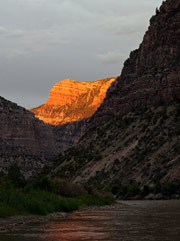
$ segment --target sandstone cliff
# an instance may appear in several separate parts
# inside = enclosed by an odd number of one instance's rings
[[[149,28],[145,35],[142,43],[137,50],[131,52],[129,59],[125,62],[124,67],[120,76],[111,86],[108,91],[105,99],[97,111],[90,119],[87,130],[76,147],[66,152],[64,156],[59,159],[59,165],[52,171],[51,175],[65,177],[75,182],[86,182],[91,183],[100,187],[108,187],[126,185],[137,181],[140,185],[149,184],[154,184],[160,181],[171,180],[180,180],[180,115],[180,48],[179,44],[180,34],[180,4],[179,0],[168,0],[163,2],[161,8],[156,11],[156,15],[151,18]]]
[[[115,78],[109,78],[101,80],[92,82],[84,82],[76,81],[68,79],[61,81],[54,86],[50,92],[49,96],[49,100],[44,104],[36,108],[29,110],[36,114],[35,116],[46,123],[54,125],[60,125],[88,118],[92,116],[98,108],[103,101],[105,97],[107,89],[108,89],[113,81],[115,81]]]

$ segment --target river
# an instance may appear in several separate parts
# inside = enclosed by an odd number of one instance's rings
[[[74,212],[63,219],[47,223],[34,223],[23,226],[21,230],[9,233],[0,234],[0,241],[83,241],[93,241],[97,240],[110,241],[116,240],[121,241],[180,241],[180,201],[175,200],[173,201],[121,201],[116,205],[110,207],[91,210]]]

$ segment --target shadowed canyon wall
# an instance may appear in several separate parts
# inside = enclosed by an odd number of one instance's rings
[[[111,86],[107,92],[106,99],[99,109],[93,117],[97,125],[100,122],[111,116],[116,116],[125,114],[139,107],[141,108],[145,108],[159,102],[169,102],[171,101],[180,95],[180,49],[179,45],[180,31],[180,2],[176,0],[163,1],[162,6],[150,20],[150,25],[147,32],[145,34],[142,42],[137,50],[131,52],[130,57],[125,62],[121,75]]]
[[[161,8],[156,10],[156,15],[151,18],[148,30],[145,34],[142,42],[137,50],[131,52],[130,57],[126,60],[121,74],[111,86],[107,92],[106,98],[97,111],[90,119],[88,123],[87,130],[75,147],[67,152],[63,157],[59,159],[59,165],[52,172],[52,176],[59,176],[67,178],[75,182],[88,182],[96,186],[108,187],[115,186],[128,185],[134,182],[141,184],[150,184],[168,180],[180,180],[180,102],[180,47],[179,43],[180,37],[180,0],[168,0],[163,2]]]

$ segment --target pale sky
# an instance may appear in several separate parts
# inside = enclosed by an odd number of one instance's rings
[[[80,81],[93,81],[108,77],[116,76],[120,74],[124,61],[128,58],[130,51],[138,48],[148,27],[150,17],[155,14],[155,9],[161,5],[162,0],[55,0],[0,0],[0,95],[27,108],[37,107],[45,102],[48,98],[49,92],[55,83],[67,78],[69,78]]]

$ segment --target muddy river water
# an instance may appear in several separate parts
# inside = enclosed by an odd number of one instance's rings
[[[89,241],[98,240],[111,241],[115,240],[124,241],[180,241],[180,201],[177,200],[173,201],[121,201],[117,204],[111,207],[97,209],[93,210],[81,211],[70,214],[66,218],[45,223],[34,223],[23,226],[21,230],[8,233],[0,234],[0,241],[83,241]]]

